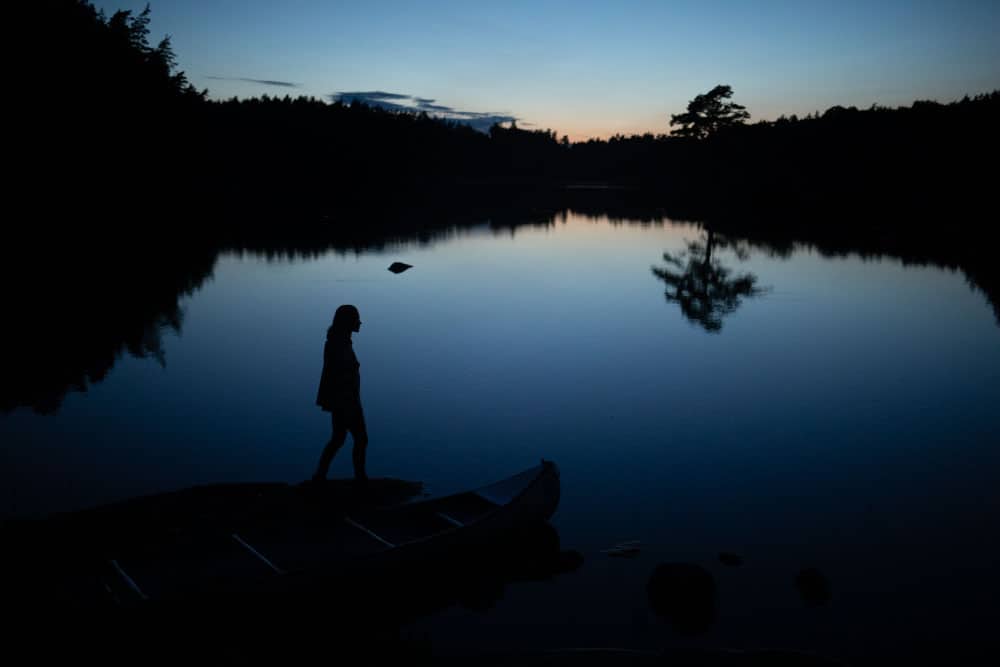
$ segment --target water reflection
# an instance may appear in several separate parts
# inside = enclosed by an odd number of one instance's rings
[[[188,229],[172,236],[135,239],[132,252],[89,230],[74,237],[35,238],[6,246],[3,267],[5,284],[21,286],[10,294],[5,328],[0,335],[6,370],[0,389],[0,413],[24,406],[44,415],[57,412],[67,391],[82,391],[103,380],[124,353],[166,362],[161,336],[166,329],[180,333],[182,318],[179,299],[196,291],[212,275],[217,257],[224,251],[274,259],[315,258],[328,252],[357,253],[381,250],[394,243],[425,245],[451,238],[460,230],[481,226],[497,234],[511,235],[519,228],[557,225],[566,221],[568,212],[614,225],[650,225],[691,218],[691,211],[672,211],[632,193],[573,191],[559,193],[521,194],[482,192],[431,201],[396,203],[394,208],[332,212],[317,219],[277,223],[273,220],[205,221],[210,233]],[[892,257],[913,265],[930,265],[963,270],[972,286],[984,290],[1000,323],[1000,284],[994,262],[980,250],[940,240],[936,245],[924,239],[870,237],[828,229],[803,238],[803,232],[732,217],[703,222],[704,238],[688,243],[683,253],[664,252],[665,265],[651,270],[666,285],[665,300],[679,305],[684,316],[708,332],[720,332],[724,319],[747,299],[765,292],[752,273],[736,273],[721,262],[717,254],[725,248],[743,260],[748,245],[779,257],[789,257],[794,248],[810,246],[827,256],[859,255],[864,258]]]
[[[727,248],[731,248],[740,260],[748,259],[748,252],[745,246],[707,229],[704,240],[688,241],[686,250],[675,254],[666,252],[662,255],[668,267],[652,267],[653,274],[666,283],[665,297],[668,302],[679,304],[682,312],[687,319],[712,333],[721,331],[723,317],[734,312],[744,299],[762,294],[766,289],[756,287],[757,279],[752,273],[734,274],[712,253]]]
[[[32,239],[27,243],[13,244],[2,269],[4,284],[19,286],[9,292],[0,344],[5,377],[0,382],[0,413],[25,406],[41,414],[55,414],[68,391],[86,391],[90,385],[103,381],[122,354],[154,359],[163,367],[167,362],[161,334],[169,330],[180,333],[183,317],[179,299],[196,291],[213,272],[218,252],[210,247],[157,240],[158,252],[128,251],[100,235],[70,239],[68,234],[57,239]]]

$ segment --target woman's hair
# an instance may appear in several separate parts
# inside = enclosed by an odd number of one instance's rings
[[[353,329],[354,323],[360,319],[359,310],[353,305],[345,304],[338,307],[336,311],[331,325],[328,330],[328,335],[338,335],[349,336]]]

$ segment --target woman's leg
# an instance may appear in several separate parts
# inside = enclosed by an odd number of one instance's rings
[[[352,458],[355,478],[357,480],[367,480],[366,467],[366,454],[368,442],[368,437],[366,425],[364,418],[363,412],[359,412],[358,418],[351,430],[353,442]]]
[[[341,423],[339,423],[335,415],[331,414],[331,418],[332,434],[322,453],[316,470],[313,476],[313,480],[325,480],[329,467],[334,457],[344,443],[346,438],[347,430],[346,426]]]

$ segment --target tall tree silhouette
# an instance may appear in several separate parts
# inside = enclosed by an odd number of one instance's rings
[[[706,241],[687,241],[687,250],[677,254],[663,253],[668,266],[663,268],[653,267],[653,273],[667,284],[665,295],[667,302],[680,304],[683,314],[691,321],[700,325],[708,332],[719,332],[722,327],[722,317],[736,310],[744,298],[761,294],[764,290],[756,287],[757,277],[751,274],[731,275],[731,270],[725,267],[712,254],[717,248],[732,247],[740,258],[746,258],[746,252],[721,235],[717,238],[713,230],[707,230]],[[675,266],[680,272],[671,269]]]
[[[724,128],[742,124],[750,117],[744,106],[731,102],[723,101],[732,97],[732,88],[728,85],[717,85],[707,93],[696,96],[688,105],[685,113],[671,115],[670,126],[681,125],[673,134],[701,139],[705,138]]]

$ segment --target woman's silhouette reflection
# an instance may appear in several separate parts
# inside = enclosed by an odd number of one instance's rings
[[[368,438],[360,397],[360,366],[352,347],[352,333],[360,330],[361,322],[358,309],[352,305],[346,304],[338,307],[327,333],[323,359],[323,366],[316,403],[324,410],[331,413],[332,434],[322,453],[312,481],[321,481],[325,479],[332,459],[343,445],[349,430],[353,440],[353,450],[352,455],[355,480],[366,481],[365,461]]]

